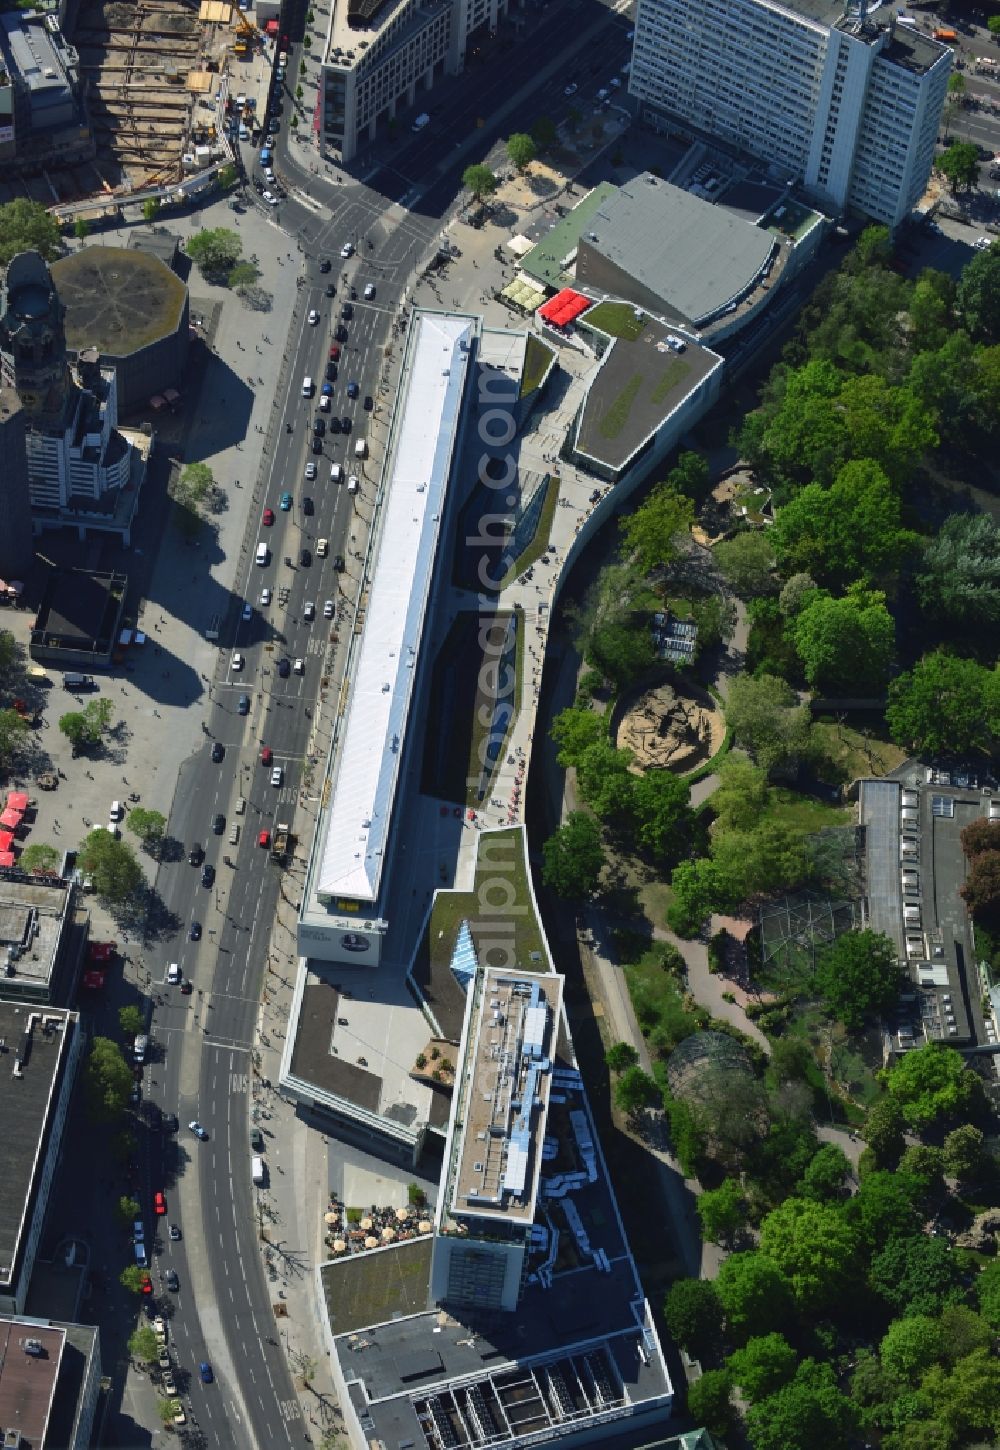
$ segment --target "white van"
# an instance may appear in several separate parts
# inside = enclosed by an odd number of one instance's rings
[[[133,1054],[135,1063],[141,1065],[145,1062],[148,1047],[148,1037],[144,1034],[140,1034],[136,1036],[133,1047]]]
[[[318,540],[317,547],[317,553],[318,557],[323,558],[327,557],[329,550],[329,546],[328,539],[322,537]]]
[[[256,563],[260,566],[266,566],[269,562],[269,550],[266,543],[262,542],[257,544],[256,555]]]
[[[307,375],[303,377],[302,388],[302,397],[311,398],[313,394],[314,386],[312,378]]]
[[[360,437],[355,440],[354,447],[354,457],[361,459],[367,457],[367,445],[364,437]]]
[[[117,800],[113,800],[109,812],[109,819],[113,822],[118,822],[123,818],[124,812],[120,802]]]
[[[348,482],[348,493],[355,496],[360,490],[360,485],[359,478],[355,475],[350,475]]]
[[[265,1170],[262,1157],[258,1156],[253,1156],[251,1160],[251,1175],[253,1184],[259,1187],[263,1186],[265,1182]]]
[[[343,482],[343,471],[342,467],[339,463],[333,462],[330,467],[330,480],[339,484]]]

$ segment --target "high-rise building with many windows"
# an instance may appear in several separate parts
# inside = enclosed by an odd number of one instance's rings
[[[896,227],[912,210],[926,189],[952,62],[952,52],[885,9],[812,0],[639,0],[630,87],[648,121],[719,141],[767,167],[772,176],[801,185],[815,203],[834,213],[855,212]]]

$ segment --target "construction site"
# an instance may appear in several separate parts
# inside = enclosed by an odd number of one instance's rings
[[[1,187],[0,201],[15,195],[30,195],[51,206],[54,189],[60,203],[86,199],[106,203],[114,193],[129,194],[180,181],[229,156],[220,128],[221,92],[229,74],[261,49],[264,37],[236,6],[223,0],[81,0],[74,18],[67,18],[68,37],[78,52],[80,79],[96,147],[95,159],[79,166],[48,166],[44,175]],[[237,73],[229,90],[240,90]]]

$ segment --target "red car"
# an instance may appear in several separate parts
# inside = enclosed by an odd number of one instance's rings
[[[271,748],[266,746],[261,748],[261,764],[265,766],[271,766],[273,759],[273,753]]]
[[[340,357],[341,351],[340,346],[335,343],[329,348],[329,358],[333,361],[338,361]]]
[[[144,1273],[141,1282],[141,1291],[144,1296],[151,1296],[153,1292],[153,1288],[151,1279],[148,1273]]]
[[[157,1191],[154,1196],[154,1211],[156,1215],[166,1215],[167,1209],[164,1195],[162,1191]]]
[[[258,839],[258,844],[260,848],[268,849],[270,845],[270,832],[267,830],[261,830]]]
[[[266,526],[273,526],[275,518],[274,511],[269,507],[265,507],[262,516],[262,523]]]

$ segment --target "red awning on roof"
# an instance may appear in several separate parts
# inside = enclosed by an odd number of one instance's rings
[[[9,791],[7,799],[7,807],[23,811],[27,809],[29,801],[28,795],[24,792],[18,791]]]
[[[0,854],[0,868],[12,868],[15,864],[15,857],[12,851],[2,851]]]
[[[10,852],[14,843],[14,838],[11,832],[7,831],[0,831],[0,852]]]
[[[564,289],[539,308],[539,314],[552,325],[566,327],[591,305],[591,300],[571,289]]]
[[[21,824],[24,813],[8,806],[0,815],[0,826],[11,829],[15,829]]]
[[[264,29],[268,35],[275,35],[278,33],[279,23],[277,19],[271,19],[266,22]]]

